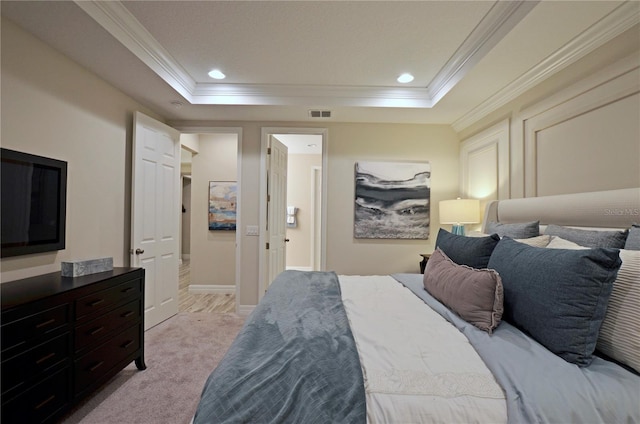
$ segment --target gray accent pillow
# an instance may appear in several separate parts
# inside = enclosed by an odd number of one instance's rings
[[[496,222],[489,222],[486,227],[485,232],[490,233],[496,233],[501,237],[507,237],[521,239],[539,236],[540,235],[539,228],[539,221],[532,221],[534,222],[504,224]]]
[[[640,250],[640,224],[633,224],[629,231],[625,244],[624,249],[627,250]]]
[[[640,251],[626,250],[620,250],[619,253],[622,264],[618,272],[608,304],[605,316],[599,334],[596,349],[613,359],[636,370],[640,374]],[[555,236],[553,241],[546,247],[551,248],[582,249],[586,248]]]
[[[443,229],[440,229],[436,241],[436,248],[441,248],[444,253],[455,263],[461,265],[466,265],[475,268],[486,268],[493,250],[501,238],[496,233],[486,237],[469,237],[453,234]]]
[[[569,362],[582,366],[588,366],[591,362],[616,276],[621,265],[618,249],[598,248],[578,250],[539,248],[520,243],[505,237],[495,248],[488,264],[489,268],[496,270],[501,277],[504,290],[504,308],[503,319],[526,332],[552,352]]]
[[[477,269],[464,265],[458,265],[445,255],[441,249],[437,248],[429,259],[423,278],[424,287],[430,294],[466,321],[481,329],[490,333],[499,325],[503,311],[503,290],[500,277],[496,271],[488,269]]]
[[[628,231],[603,231],[576,229],[550,224],[545,229],[544,234],[558,236],[565,239],[586,247],[605,247],[621,249],[625,247]]]

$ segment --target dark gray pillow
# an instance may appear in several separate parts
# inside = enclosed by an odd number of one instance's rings
[[[505,237],[495,248],[488,265],[497,271],[502,279],[504,294],[504,308],[503,319],[522,329],[552,352],[569,362],[586,367],[591,363],[600,328],[604,318],[608,302],[621,261],[617,249],[599,248],[576,250],[537,248],[520,243]]]
[[[504,224],[496,222],[489,222],[486,227],[485,232],[491,234],[496,233],[501,237],[508,237],[518,239],[524,239],[539,236],[539,221],[532,221],[534,222]]]
[[[424,288],[434,297],[466,321],[481,329],[490,333],[499,325],[503,311],[503,290],[500,277],[496,271],[488,269],[477,269],[464,265],[458,265],[445,255],[441,249],[437,248],[431,256],[427,264],[423,279]]]
[[[585,247],[605,247],[623,249],[625,246],[628,231],[607,231],[587,230],[570,228],[551,224],[546,227],[544,234],[554,235],[573,242]]]
[[[640,224],[633,224],[628,233],[624,248],[626,250],[640,250]]]
[[[468,237],[452,234],[444,229],[440,229],[436,241],[436,248],[441,248],[444,253],[457,264],[462,265],[466,265],[475,268],[486,268],[494,248],[500,240],[499,236],[496,233],[486,237]]]

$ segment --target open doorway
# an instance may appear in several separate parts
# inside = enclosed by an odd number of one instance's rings
[[[286,213],[280,219],[287,221],[286,234],[286,269],[309,270],[324,270],[324,213],[326,200],[323,193],[324,179],[322,170],[326,163],[327,130],[320,128],[262,128],[262,156],[261,163],[263,176],[268,174],[268,154],[271,138],[287,146],[287,204]],[[259,292],[261,299],[270,283],[271,265],[268,259],[267,235],[261,241],[260,245],[266,248],[261,252],[259,278],[261,288]],[[266,180],[261,182],[260,228],[264,229],[268,228],[267,221],[269,207],[268,196],[268,184]]]
[[[190,258],[191,236],[190,238],[191,228],[191,177],[192,157],[193,153],[182,145],[181,150],[181,168],[180,172],[181,176],[182,199],[181,212],[181,222],[180,226],[181,230],[180,245],[180,264],[184,261],[189,262]]]
[[[241,262],[239,258],[242,244],[240,214],[241,182],[240,157],[242,138],[242,129],[233,127],[180,127],[182,143],[185,150],[191,152],[190,159],[184,161],[190,163],[182,165],[185,176],[189,174],[191,178],[184,178],[183,194],[190,193],[183,219],[188,215],[188,237],[183,237],[183,243],[189,242],[188,255],[183,244],[183,257],[189,261],[189,279],[187,291],[191,294],[204,295],[231,295],[235,304],[234,311],[239,312],[239,295],[241,276]],[[217,193],[215,189],[222,186],[228,187],[231,192],[229,201],[235,205],[235,214],[230,212],[235,220],[235,226],[216,225],[216,221],[212,221],[211,206],[212,197]]]
[[[319,206],[321,211],[321,184],[317,184],[318,179],[316,174],[322,170],[322,134],[274,134],[275,138],[288,147],[287,198],[286,237],[288,241],[286,253],[286,269],[291,269],[305,271],[319,271],[319,263],[313,259],[321,235],[315,228],[320,227],[321,213],[314,209]],[[317,205],[319,199],[320,205]]]

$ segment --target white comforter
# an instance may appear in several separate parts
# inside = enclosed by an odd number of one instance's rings
[[[389,276],[339,276],[342,298],[358,350],[365,382],[368,423],[501,423],[507,421],[505,394],[465,336],[410,291]]]

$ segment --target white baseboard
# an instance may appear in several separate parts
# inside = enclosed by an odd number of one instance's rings
[[[234,285],[189,285],[188,290],[189,293],[204,294],[235,294],[236,288]]]
[[[239,315],[247,316],[248,315],[255,309],[256,305],[239,305],[238,312]]]
[[[307,267],[291,266],[287,266],[286,269],[287,270],[308,271],[312,271],[312,267]]]

